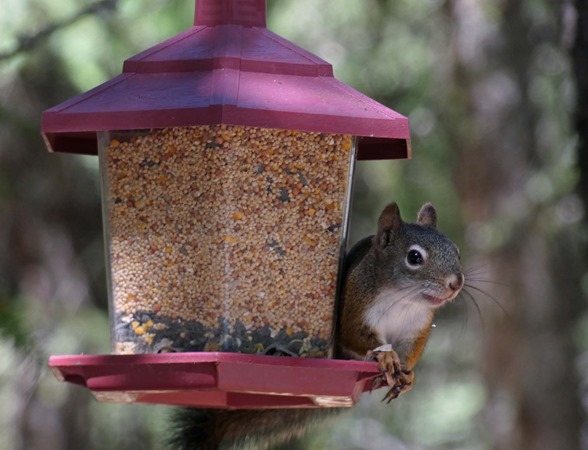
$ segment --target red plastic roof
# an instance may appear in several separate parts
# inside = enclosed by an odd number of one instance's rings
[[[91,90],[44,112],[42,119],[42,132],[51,151],[97,154],[97,131],[160,128],[220,124],[359,135],[358,159],[410,158],[410,140],[408,119],[353,89],[334,78],[331,65],[265,28],[265,0],[197,0],[194,27],[125,61],[122,74]]]

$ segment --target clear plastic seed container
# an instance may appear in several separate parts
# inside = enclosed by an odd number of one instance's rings
[[[127,354],[177,351],[217,351],[321,357],[329,355],[342,246],[346,239],[348,205],[353,168],[355,143],[351,136],[232,126],[214,125],[194,127],[125,132],[100,132],[99,140],[108,267],[111,324],[114,354]]]

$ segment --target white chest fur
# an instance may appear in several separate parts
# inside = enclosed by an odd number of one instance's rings
[[[433,312],[425,300],[421,298],[418,293],[411,294],[407,294],[407,291],[392,289],[388,289],[377,296],[372,307],[366,311],[365,321],[372,329],[376,331],[383,343],[391,344],[393,348],[397,345],[404,341],[412,341],[416,336],[420,334],[425,327],[430,326],[430,322]]]

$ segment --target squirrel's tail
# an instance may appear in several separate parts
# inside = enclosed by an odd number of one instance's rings
[[[260,410],[225,410],[184,408],[176,411],[172,420],[173,427],[169,441],[169,450],[212,450],[245,449],[249,448],[260,449],[266,449],[278,444],[288,442],[295,438],[300,437],[313,426],[322,424],[328,417],[333,416],[338,409],[327,408],[304,409]]]

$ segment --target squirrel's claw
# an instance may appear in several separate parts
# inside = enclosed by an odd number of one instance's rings
[[[384,382],[384,377],[383,375],[379,375],[373,379],[372,384],[370,389],[370,393],[374,390],[376,390],[383,386]]]
[[[399,396],[401,392],[400,388],[397,385],[389,390],[382,400],[383,403],[385,400],[388,405],[391,401]]]
[[[392,400],[396,398],[400,395],[408,391],[412,388],[414,377],[414,372],[411,370],[403,370],[396,376],[395,383],[382,400],[388,403]]]

